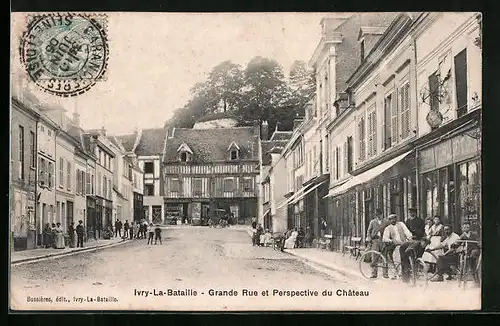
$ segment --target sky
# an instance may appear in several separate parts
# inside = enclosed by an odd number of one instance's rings
[[[283,67],[286,74],[294,60],[309,61],[321,37],[320,18],[336,16],[331,13],[243,13],[224,14],[126,13],[108,13],[109,60],[106,80],[98,83],[86,93],[70,98],[63,98],[43,92],[29,80],[26,73],[21,67],[17,52],[20,36],[26,28],[26,19],[24,13],[12,13],[11,71],[23,77],[23,87],[28,88],[43,103],[62,106],[67,109],[69,117],[75,109],[79,111],[82,128],[100,128],[104,126],[111,134],[124,134],[132,132],[136,128],[150,128],[161,127],[177,108],[184,106],[190,97],[189,91],[195,83],[204,81],[208,72],[219,63],[228,60],[244,66],[256,55],[276,59]]]

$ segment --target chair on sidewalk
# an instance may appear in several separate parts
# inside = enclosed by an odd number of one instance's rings
[[[324,237],[319,238],[318,243],[318,249],[325,250],[328,248],[329,250],[333,237],[333,235],[331,234],[325,234]]]

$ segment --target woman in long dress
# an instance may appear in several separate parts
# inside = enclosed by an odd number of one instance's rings
[[[57,225],[54,232],[55,236],[55,242],[54,244],[56,249],[64,249],[65,247],[64,239],[63,230],[61,226],[61,223],[57,223]]]
[[[434,216],[433,220],[433,224],[430,228],[428,237],[429,237],[430,242],[426,249],[432,249],[439,245],[442,241],[443,233],[443,226],[441,220],[439,216]],[[436,259],[430,254],[425,251],[422,257],[422,260],[429,263],[436,263]],[[443,255],[443,250],[439,249],[432,252],[437,256]]]
[[[43,244],[44,248],[48,248],[51,247],[52,241],[52,231],[51,227],[49,223],[46,223],[46,224],[43,231]]]
[[[298,232],[296,228],[295,227],[291,234],[285,241],[284,248],[287,249],[291,249],[295,248],[296,241],[298,234]]]

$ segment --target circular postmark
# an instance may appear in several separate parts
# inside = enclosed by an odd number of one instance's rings
[[[101,14],[55,14],[34,15],[30,17],[27,30],[21,38],[20,53],[21,60],[31,80],[46,92],[59,96],[67,97],[74,96],[84,93],[94,86],[96,82],[105,78],[109,52],[106,34],[106,16]]]

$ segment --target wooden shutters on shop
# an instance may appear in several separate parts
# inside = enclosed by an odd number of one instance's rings
[[[401,127],[401,139],[406,139],[410,134],[410,105],[409,83],[407,83],[401,87],[399,92],[400,96],[400,107]]]

